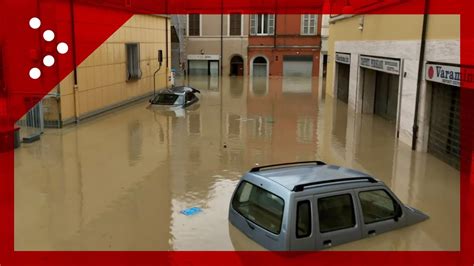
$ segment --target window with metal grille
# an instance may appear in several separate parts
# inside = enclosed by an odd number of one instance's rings
[[[241,26],[242,18],[241,14],[230,14],[229,17],[229,23],[230,21],[229,30],[229,35],[234,36],[238,36],[242,35],[242,28]]]
[[[305,15],[301,15],[301,34],[304,35],[316,35],[317,31],[317,19],[318,19],[317,15],[303,14]]]
[[[127,62],[126,67],[127,65],[127,80],[136,80],[141,78],[142,73],[140,67],[140,57],[139,44],[137,43],[127,43],[126,46]]]
[[[250,18],[250,34],[253,35],[273,35],[274,33],[275,21],[275,15],[271,14],[259,14],[255,15],[251,15]]]
[[[191,36],[200,36],[200,15],[198,14],[189,14],[188,17],[188,35]]]

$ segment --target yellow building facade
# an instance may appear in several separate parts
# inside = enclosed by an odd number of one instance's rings
[[[170,28],[171,24],[168,16],[154,15],[134,15],[77,67],[77,83],[75,87],[73,71],[43,100],[45,125],[54,127],[67,125],[151,95],[154,89],[153,74],[159,68],[158,57],[158,51],[162,50],[163,60],[162,65],[156,76],[156,90],[168,87],[171,61]],[[134,62],[133,71],[138,73],[134,76],[130,74],[130,61]]]
[[[361,15],[341,15],[331,17],[329,27],[327,81],[325,88],[326,94],[347,103],[349,108],[363,114],[373,114],[382,118],[393,124],[393,132],[401,142],[410,145],[420,151],[426,151],[455,167],[459,168],[459,120],[460,70],[460,17],[456,15]],[[423,38],[424,23],[426,30]],[[421,53],[423,44],[425,53]],[[423,61],[420,68],[420,57]]]

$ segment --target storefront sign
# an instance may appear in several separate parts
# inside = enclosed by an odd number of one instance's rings
[[[400,61],[396,60],[389,59],[379,58],[364,56],[360,56],[360,66],[363,67],[376,70],[379,71],[387,72],[387,73],[399,75],[400,71]]]
[[[202,55],[198,54],[200,55],[188,55],[187,58],[189,60],[219,60],[220,55]]]
[[[335,61],[339,63],[350,64],[351,60],[351,56],[350,54],[336,53],[335,60]]]
[[[461,71],[461,66],[451,66],[439,64],[426,64],[426,74],[425,76],[426,80],[450,85],[460,87],[462,81],[464,87],[472,87],[474,80],[474,68],[463,67]]]

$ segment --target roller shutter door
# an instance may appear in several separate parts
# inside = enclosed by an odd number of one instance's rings
[[[460,97],[460,91],[459,87],[452,86],[439,83],[431,83],[433,88],[432,93],[431,111],[430,126],[428,146],[428,152],[456,168],[459,169],[460,165]]]
[[[350,69],[350,65],[348,64],[337,63],[337,98],[342,101],[346,103],[348,103],[348,97]]]
[[[283,61],[283,75],[286,76],[306,77],[310,77],[312,76],[312,72],[313,62],[312,56],[284,56]]]

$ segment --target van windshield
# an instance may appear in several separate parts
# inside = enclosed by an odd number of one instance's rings
[[[263,228],[275,234],[280,234],[283,213],[284,207],[284,203],[283,199],[263,189],[248,182],[244,181],[240,183],[232,201],[232,208],[235,210],[247,219],[253,222]]]

